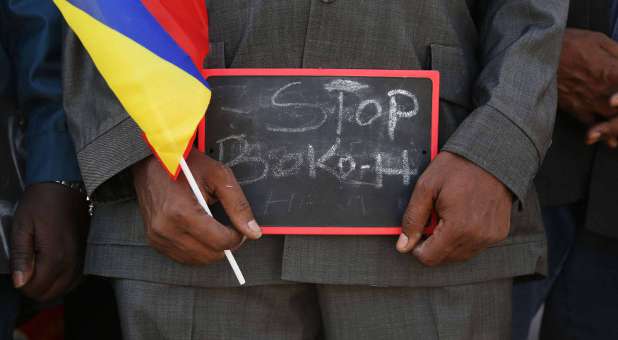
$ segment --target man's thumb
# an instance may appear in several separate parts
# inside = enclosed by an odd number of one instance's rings
[[[421,178],[416,185],[402,221],[402,233],[396,245],[397,250],[402,253],[406,253],[411,251],[421,239],[423,231],[429,220],[433,209],[434,199],[433,191]]]
[[[21,288],[29,282],[33,273],[34,249],[34,228],[30,225],[16,222],[13,227],[12,233],[11,252],[11,263],[13,283],[16,288]]]

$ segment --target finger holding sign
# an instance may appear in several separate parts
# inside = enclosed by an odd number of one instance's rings
[[[429,222],[433,208],[436,195],[434,190],[434,185],[427,182],[429,177],[421,176],[417,182],[410,201],[406,210],[402,223],[402,232],[396,245],[397,251],[404,253],[410,252],[422,238],[424,228]]]
[[[425,226],[431,215],[432,207],[436,212],[440,220],[432,235],[422,242],[396,248],[401,252],[413,251],[414,256],[422,263],[428,266],[435,266],[446,263],[464,261],[469,259],[488,247],[505,239],[509,233],[512,195],[508,189],[493,176],[481,168],[459,156],[448,152],[441,152],[427,169],[414,190],[403,225],[404,234],[408,236],[417,234]]]
[[[435,266],[446,262],[450,255],[455,250],[462,235],[460,231],[448,225],[442,219],[434,230],[433,234],[429,237],[416,248],[413,251],[414,256],[422,263],[428,266]]]
[[[204,162],[206,167],[218,169],[215,176],[205,176],[203,185],[206,191],[206,196],[215,198],[220,201],[234,228],[247,237],[254,240],[259,239],[262,235],[261,229],[257,223],[254,217],[249,203],[235,177],[231,169],[216,161],[208,157],[199,160]]]

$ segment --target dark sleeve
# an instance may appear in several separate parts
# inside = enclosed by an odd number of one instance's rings
[[[444,150],[458,154],[475,163],[498,178],[503,183],[522,201],[528,190],[550,145],[557,103],[556,74],[562,38],[568,10],[568,1],[558,0],[483,0],[477,2],[477,24],[480,34],[479,58],[482,66],[480,75],[475,85],[473,98],[476,108],[458,128],[445,145]]]
[[[8,0],[5,4],[6,17],[9,36],[9,49],[15,77],[19,109],[23,112],[27,120],[26,141],[26,184],[58,180],[76,181],[81,179],[74,147],[67,128],[65,113],[62,104],[61,67],[61,37],[62,23],[61,18],[52,1],[30,0]]]

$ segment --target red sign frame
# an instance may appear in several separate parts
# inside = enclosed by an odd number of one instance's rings
[[[440,82],[440,75],[438,71],[428,70],[377,70],[355,69],[300,69],[272,68],[267,69],[259,68],[249,68],[245,69],[203,69],[202,74],[206,78],[217,76],[283,76],[333,76],[395,78],[422,78],[432,80],[432,104],[431,121],[430,160],[434,159],[438,153],[439,96]],[[401,226],[383,226],[377,227],[357,226],[266,226],[262,226],[262,232],[266,235],[397,235],[401,234]],[[205,139],[206,127],[204,118],[198,129],[198,147],[201,152],[205,151]],[[431,234],[436,224],[436,217],[434,213],[430,226],[425,229],[425,234]]]

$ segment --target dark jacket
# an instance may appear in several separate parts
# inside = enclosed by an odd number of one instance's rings
[[[587,127],[578,121],[569,112],[558,112],[553,137],[553,143],[547,155],[541,170],[536,180],[542,206],[555,206],[575,204],[583,204],[586,208],[586,212],[584,224],[590,230],[608,237],[618,238],[618,151],[609,149],[603,142],[590,146],[584,144]],[[611,1],[607,0],[590,1],[586,0],[572,0],[568,22],[568,27],[584,29],[610,34]]]
[[[6,261],[8,246],[8,227],[19,193],[26,184],[58,180],[76,181],[81,179],[73,144],[67,129],[66,119],[62,105],[61,66],[61,55],[62,23],[59,13],[51,1],[29,0],[9,0],[0,2],[0,182],[0,273],[9,270]],[[22,142],[22,131],[17,123],[22,117],[26,127]],[[18,159],[26,160],[26,172],[22,173]]]

